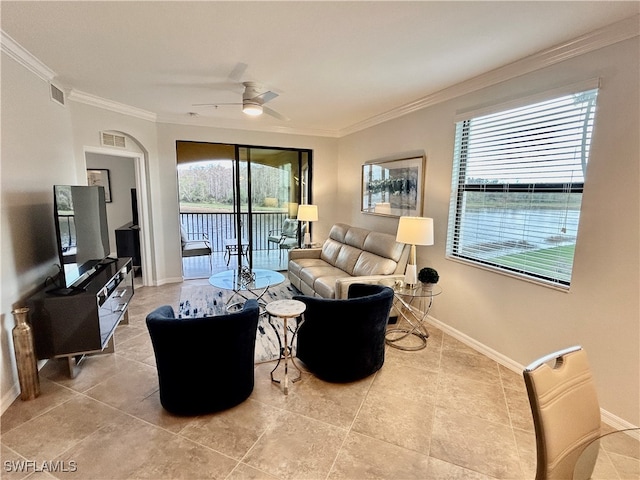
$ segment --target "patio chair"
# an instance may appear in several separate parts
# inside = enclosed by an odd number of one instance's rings
[[[189,240],[187,234],[181,226],[181,244],[182,258],[207,255],[209,257],[210,271],[212,268],[212,248],[206,233],[194,233],[191,235],[197,235],[201,238],[198,240]]]
[[[288,218],[284,220],[281,229],[276,229],[268,231],[268,241],[267,245],[269,253],[272,244],[276,244],[280,250],[293,248],[298,245],[298,220]]]

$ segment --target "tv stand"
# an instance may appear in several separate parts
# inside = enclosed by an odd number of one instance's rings
[[[33,330],[37,359],[66,358],[70,377],[75,377],[78,371],[77,367],[86,354],[112,353],[114,349],[113,335],[119,323],[128,323],[128,305],[134,293],[131,258],[120,258],[115,261],[107,264],[91,275],[80,291],[71,295],[58,295],[54,292],[45,290],[38,292],[27,300],[27,305],[30,309],[29,318]]]

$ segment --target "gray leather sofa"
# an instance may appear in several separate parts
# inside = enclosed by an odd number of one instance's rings
[[[342,299],[347,298],[349,285],[353,283],[379,283],[390,286],[397,280],[403,280],[410,246],[396,242],[395,236],[342,224],[335,224],[331,229],[329,236],[321,248],[297,249],[289,251],[288,275],[292,284],[304,294],[318,297]]]

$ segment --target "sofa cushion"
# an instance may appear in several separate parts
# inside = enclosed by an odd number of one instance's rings
[[[343,245],[339,252],[338,256],[334,264],[337,267],[346,272],[350,275],[353,275],[354,269],[362,250],[349,245]]]
[[[392,260],[396,263],[400,261],[405,245],[396,241],[394,236],[378,232],[370,232],[365,241],[363,250]]]
[[[350,227],[347,232],[345,236],[345,243],[360,250],[365,250],[365,242],[367,238],[372,231],[361,228],[354,227]]]
[[[304,268],[313,267],[319,267],[328,265],[326,262],[320,259],[312,258],[300,258],[289,262],[288,270],[299,278],[301,277],[301,272]]]
[[[320,258],[324,261],[332,265],[335,265],[340,251],[344,244],[334,239],[330,238],[331,239],[326,240],[323,246]]]
[[[353,275],[356,276],[379,275],[390,275],[394,273],[397,266],[396,262],[387,258],[381,257],[370,252],[363,251],[360,255],[356,264],[353,270]]]
[[[336,298],[336,290],[335,288],[336,280],[340,278],[349,278],[350,276],[345,272],[336,268],[333,273],[323,275],[317,278],[313,284],[315,293],[322,298]]]
[[[342,244],[346,243],[345,237],[348,231],[351,227],[349,225],[343,224],[338,223],[333,225],[331,229],[329,234],[329,238],[334,240]]]
[[[348,274],[339,269],[325,263],[321,265],[307,267],[301,270],[299,277],[303,282],[314,288],[315,283],[316,279],[327,276],[349,276]]]

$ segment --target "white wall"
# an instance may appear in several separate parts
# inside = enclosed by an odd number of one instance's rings
[[[53,184],[75,184],[77,180],[72,140],[72,129],[69,110],[51,101],[49,97],[49,84],[24,68],[3,53],[1,74],[2,134],[1,150],[0,237],[0,283],[1,287],[0,306],[0,368],[2,409],[18,393],[15,388],[17,376],[13,351],[12,331],[14,320],[11,311],[32,291],[43,285],[45,277],[57,274],[54,264],[58,263],[53,215]]]
[[[338,188],[341,211],[340,219],[349,223],[394,233],[398,220],[361,214],[359,205],[360,185],[351,179],[359,178],[361,165],[365,161],[406,152],[424,151],[427,158],[425,214],[435,220],[435,246],[418,248],[418,266],[431,265],[439,271],[444,292],[434,303],[432,317],[522,366],[545,354],[575,344],[582,344],[587,350],[597,383],[601,406],[610,413],[635,425],[640,424],[640,391],[639,226],[640,213],[639,184],[639,60],[638,37],[434,106],[341,139]],[[594,133],[584,195],[579,237],[577,242],[571,291],[566,293],[445,259],[445,249],[452,167],[455,113],[482,105],[502,102],[506,99],[589,79],[601,77]]]

